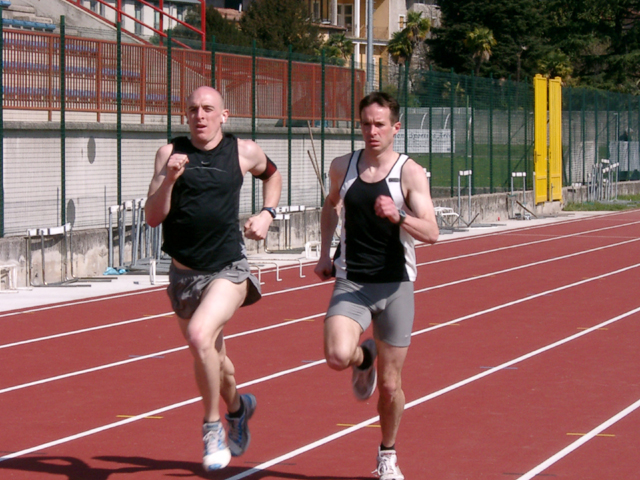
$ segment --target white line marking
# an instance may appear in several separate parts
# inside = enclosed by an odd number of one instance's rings
[[[567,343],[636,313],[640,311],[640,307],[588,329],[522,356],[433,393],[406,404],[404,409],[408,409],[487,376],[551,349]],[[31,453],[117,427],[183,406],[197,402],[201,397],[189,400],[148,412],[114,423],[17,452],[1,457],[0,462],[7,459],[14,458]],[[232,480],[236,480],[252,474],[334,440],[378,421],[377,416],[329,436],[258,466],[238,476],[232,477]],[[326,360],[320,360],[280,372],[238,385],[238,388],[243,388],[319,365],[323,364]],[[458,322],[521,302],[516,301],[455,320],[453,321]],[[584,280],[572,285],[578,285],[617,273],[613,272],[596,278]],[[447,324],[443,324],[439,326],[411,333],[413,337]],[[633,266],[621,269],[620,272],[639,267],[640,263]],[[569,288],[569,285],[552,291]],[[544,291],[536,296],[545,295]],[[526,299],[534,298],[534,295]]]
[[[640,407],[640,399],[633,404],[623,410],[586,434],[539,465],[522,476],[517,479],[519,480],[529,480],[542,472],[555,463],[574,451],[587,442]]]
[[[557,240],[561,240],[587,234],[599,232],[605,230],[626,226],[634,225],[640,223],[639,221],[612,227],[605,227],[588,231],[571,234],[523,243],[476,252],[468,254],[455,256],[417,264],[417,267],[435,264],[472,257],[523,247],[531,246],[542,243],[545,243]]]

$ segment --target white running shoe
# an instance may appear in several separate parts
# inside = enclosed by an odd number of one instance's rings
[[[250,394],[244,394],[240,396],[245,409],[242,416],[238,418],[233,418],[228,415],[225,415],[229,428],[228,436],[229,446],[232,456],[236,457],[241,455],[245,452],[249,445],[251,436],[248,427],[248,421],[253,415],[257,405],[257,401],[254,395]]]
[[[231,458],[231,453],[225,438],[225,431],[221,422],[217,422],[207,423],[203,424],[203,439],[204,445],[203,466],[206,471],[217,470],[225,468],[230,462]]]
[[[371,366],[366,370],[362,370],[355,366],[352,367],[353,372],[352,377],[352,384],[354,393],[357,399],[364,401],[371,397],[375,391],[377,380],[377,374],[375,366],[375,359],[377,355],[377,350],[375,342],[373,339],[366,339],[361,345],[362,348],[367,350],[370,352],[372,360]]]
[[[397,455],[395,450],[380,450],[379,448],[377,458],[378,468],[372,473],[377,473],[380,479],[381,480],[404,480],[404,477],[397,464]]]

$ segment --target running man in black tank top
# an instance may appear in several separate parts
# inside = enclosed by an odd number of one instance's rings
[[[256,143],[222,134],[222,126],[230,115],[219,92],[209,87],[200,87],[190,95],[187,102],[187,116],[191,138],[180,137],[160,148],[156,154],[154,175],[151,182],[145,208],[147,223],[153,227],[163,223],[164,239],[163,248],[172,258],[168,292],[182,332],[188,343],[194,359],[197,385],[203,398],[204,420],[202,428],[204,445],[203,465],[206,470],[225,468],[232,456],[240,456],[248,446],[250,437],[247,423],[256,408],[256,398],[250,394],[238,395],[233,364],[226,354],[223,327],[239,307],[253,303],[260,298],[259,282],[250,272],[238,223],[239,197],[244,175],[248,172],[263,181],[264,207],[260,213],[248,219],[244,226],[244,237],[260,241],[265,238],[281,194],[282,179],[275,166]],[[221,422],[219,408],[220,396],[227,406],[228,436]]]
[[[336,275],[334,291],[325,320],[324,341],[325,354],[329,367],[336,370],[352,369],[353,390],[358,399],[367,400],[379,386],[378,412],[380,416],[382,439],[378,452],[378,474],[382,480],[404,480],[397,463],[395,444],[405,399],[401,386],[401,371],[407,354],[413,322],[413,284],[416,274],[414,239],[435,244],[439,233],[426,175],[416,162],[393,151],[394,137],[400,128],[398,102],[382,92],[373,92],[360,102],[361,127],[365,146],[363,150],[334,159],[330,168],[330,189],[323,208],[321,220],[322,242],[320,259],[314,272],[324,281]],[[330,255],[330,248],[339,217],[342,221],[341,241],[333,261]],[[368,339],[359,345],[361,335],[373,323],[373,339]]]

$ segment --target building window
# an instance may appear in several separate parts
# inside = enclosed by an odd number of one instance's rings
[[[400,15],[399,18],[398,27],[399,25],[399,30],[403,30],[405,28],[406,24],[406,18],[404,15]]]
[[[320,2],[316,1],[314,1],[312,5],[312,16],[314,21],[318,21],[321,19]]]
[[[135,23],[134,31],[136,35],[141,35],[143,30],[143,24],[142,26],[143,16],[143,5],[140,3],[136,3],[135,6],[135,17],[137,21]]]
[[[337,4],[338,14],[338,25],[342,27],[351,28],[353,23],[353,5],[349,4]]]

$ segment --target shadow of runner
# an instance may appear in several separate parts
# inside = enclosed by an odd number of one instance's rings
[[[0,462],[0,470],[10,470],[54,475],[69,480],[107,480],[113,475],[122,475],[149,472],[165,472],[163,476],[172,477],[192,477],[213,480],[220,480],[240,474],[252,468],[246,467],[231,466],[219,471],[205,472],[200,463],[183,461],[161,460],[143,457],[133,457],[113,456],[95,457],[94,460],[122,465],[111,468],[106,468],[91,466],[84,461],[74,457],[54,456],[26,456],[26,457],[10,459]],[[256,480],[268,478],[279,479],[304,480],[371,480],[372,476],[355,477],[316,475],[308,475],[292,472],[284,472],[267,469],[249,476]]]

